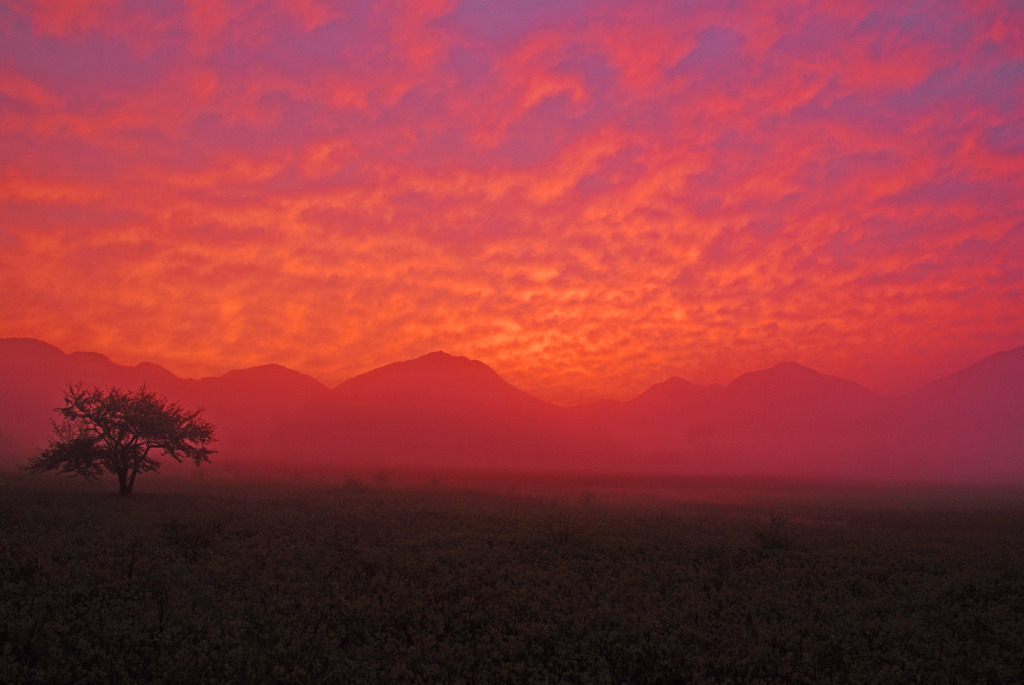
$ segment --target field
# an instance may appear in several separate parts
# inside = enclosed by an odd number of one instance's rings
[[[0,682],[274,682],[903,683],[1011,683],[1024,675],[1024,497],[1019,489],[879,488],[697,480],[623,485],[618,481],[500,480],[489,485],[364,477],[316,484],[207,481],[151,475],[132,498],[114,497],[109,483],[100,487],[63,480],[6,475],[0,489]]]

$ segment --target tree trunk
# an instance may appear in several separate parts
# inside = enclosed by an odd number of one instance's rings
[[[126,470],[121,470],[117,472],[121,496],[130,496],[132,489],[131,484],[128,479],[128,475]]]

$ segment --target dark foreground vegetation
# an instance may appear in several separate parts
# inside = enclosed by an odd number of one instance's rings
[[[482,492],[446,490],[443,481],[408,486],[370,479],[313,487],[164,480],[130,499],[109,495],[106,488],[5,475],[0,492],[0,682],[245,682],[302,683],[310,682],[875,683],[1018,683],[1024,670],[1024,502],[1007,495],[995,503],[977,498],[922,500],[801,497],[754,504],[659,500],[591,490],[567,491],[559,499],[523,490]]]

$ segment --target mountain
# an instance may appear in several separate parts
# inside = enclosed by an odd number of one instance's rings
[[[75,353],[68,356],[52,345],[33,339],[0,339],[0,428],[4,431],[0,448],[6,451],[27,451],[45,444],[49,434],[53,409],[63,404],[63,392],[68,383],[77,382],[93,385],[140,385],[150,368],[141,369],[115,365],[103,355],[92,353]]]
[[[894,475],[887,464],[878,462],[877,457],[884,441],[884,433],[877,432],[890,422],[891,399],[877,394],[849,380],[821,373],[793,362],[786,362],[767,369],[744,374],[727,386],[724,413],[717,418],[723,437],[721,448],[736,455],[743,455],[746,470],[795,475],[837,476],[865,471],[865,466],[879,476]]]
[[[355,377],[342,383],[332,392],[339,401],[346,402],[422,405],[433,408],[453,405],[462,408],[496,407],[516,411],[541,411],[552,406],[510,385],[488,366],[480,361],[449,355],[441,350],[410,360],[393,363]]]
[[[735,402],[751,402],[757,406],[768,398],[776,409],[787,410],[801,403],[826,401],[830,404],[853,404],[870,402],[879,396],[852,381],[821,373],[794,362],[785,362],[768,369],[745,373],[731,382],[726,389]]]
[[[941,474],[954,474],[982,469],[993,474],[1019,474],[1024,460],[1024,346],[994,354],[971,366],[928,384],[902,398],[901,411],[900,441],[907,456]]]
[[[588,441],[574,439],[562,418],[564,410],[513,387],[484,363],[438,351],[407,361],[390,364],[347,380],[332,390],[330,401],[303,421],[298,433],[305,437],[300,450],[308,457],[330,462],[342,451],[351,462],[363,465],[421,466],[425,463],[445,467],[491,468],[511,465],[536,468],[564,461]]]
[[[927,384],[907,396],[915,402],[936,406],[941,405],[969,410],[1000,411],[1005,409],[1016,410],[1022,408],[1024,396],[1024,345],[1011,350],[996,353],[964,369]],[[962,403],[966,400],[973,400],[966,407]]]
[[[658,412],[670,407],[675,410],[694,410],[700,407],[720,402],[723,396],[724,388],[718,384],[707,386],[697,385],[677,377],[673,377],[663,382],[654,385],[633,400],[629,404],[637,410],[644,412]]]
[[[572,419],[580,432],[602,436],[610,444],[632,452],[632,461],[656,469],[664,468],[666,462],[686,462],[692,464],[699,458],[696,452],[706,445],[705,437],[709,429],[709,417],[717,414],[724,398],[724,389],[721,385],[702,386],[674,377],[656,384],[637,397],[626,402],[601,401],[570,408]]]
[[[901,397],[881,396],[855,383],[790,362],[740,376],[727,385],[697,385],[676,377],[657,384],[629,401],[600,401],[572,407],[554,406],[517,389],[482,362],[438,352],[376,368],[329,389],[310,377],[275,364],[233,371],[217,377],[184,380],[156,364],[118,365],[99,353],[66,353],[39,340],[0,338],[0,457],[21,459],[47,442],[51,420],[69,382],[134,388],[142,384],[188,406],[203,407],[218,431],[216,468],[226,464],[296,468],[411,467],[529,468],[710,474],[967,479],[1022,478],[1024,468],[1024,347],[997,354]]]
[[[634,399],[619,405],[593,404],[575,408],[576,420],[596,431],[608,431],[617,443],[636,447],[644,456],[647,467],[662,470],[683,466],[691,472],[824,476],[856,470],[855,462],[876,445],[863,431],[865,424],[882,419],[891,401],[852,382],[790,362],[742,375],[724,387],[719,385],[701,386],[675,377],[655,385]]]
[[[315,379],[277,365],[234,371],[219,377],[196,380],[180,378],[157,364],[146,363],[130,366],[116,364],[102,354],[78,352],[69,354],[39,340],[12,338],[0,340],[0,439],[0,457],[22,458],[48,441],[55,408],[63,405],[64,390],[69,384],[80,383],[102,387],[137,388],[145,384],[148,388],[191,407],[204,407],[207,417],[217,426],[218,450],[225,456],[242,458],[278,440],[296,416],[329,396],[329,390]]]

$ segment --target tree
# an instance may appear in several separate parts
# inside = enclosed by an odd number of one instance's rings
[[[53,422],[54,437],[49,446],[29,461],[27,468],[32,473],[55,471],[95,479],[108,472],[117,476],[122,496],[130,495],[139,472],[159,471],[160,463],[156,457],[162,454],[181,462],[187,460],[199,466],[215,452],[207,446],[214,441],[214,426],[202,417],[202,410],[188,410],[142,387],[135,391],[125,391],[115,387],[108,390],[76,384],[68,386],[64,396],[65,406],[55,409],[62,418]]]

